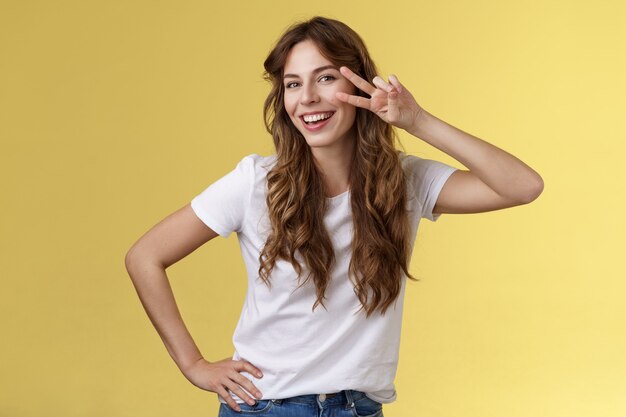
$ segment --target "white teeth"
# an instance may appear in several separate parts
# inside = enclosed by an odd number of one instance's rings
[[[307,115],[303,116],[304,121],[308,123],[317,121],[329,118],[331,117],[333,113],[329,112],[330,113],[320,113],[312,115]]]

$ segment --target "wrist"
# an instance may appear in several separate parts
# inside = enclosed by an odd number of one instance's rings
[[[183,374],[185,374],[191,369],[199,362],[204,361],[208,363],[210,363],[201,356],[199,357],[181,362],[178,366],[180,370]]]
[[[412,125],[407,129],[408,133],[412,134],[413,136],[420,137],[424,130],[424,128],[432,117],[433,116],[424,109],[422,107],[413,121]]]

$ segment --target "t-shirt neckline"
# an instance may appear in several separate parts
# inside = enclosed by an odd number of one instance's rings
[[[339,200],[343,198],[349,194],[350,193],[350,189],[348,189],[348,190],[333,197],[326,197],[327,202],[331,202]]]

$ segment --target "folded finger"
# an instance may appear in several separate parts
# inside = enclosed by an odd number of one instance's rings
[[[366,93],[371,96],[377,89],[362,78],[356,74],[348,68],[344,66],[340,67],[340,72],[351,82],[357,87]]]
[[[391,74],[389,77],[389,79],[392,85],[396,88],[399,93],[402,92],[403,88],[403,86],[395,75]]]
[[[387,92],[391,92],[394,88],[391,84],[387,83],[384,79],[379,76],[375,76],[373,80],[373,84],[377,87]]]

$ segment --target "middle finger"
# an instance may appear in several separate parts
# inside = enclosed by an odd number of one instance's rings
[[[359,76],[348,68],[344,66],[340,67],[340,72],[351,82],[360,89],[366,93],[371,96],[377,89],[371,85],[366,81]]]
[[[254,385],[252,381],[247,378],[240,373],[239,373],[233,377],[233,381],[240,385],[243,388],[254,396],[260,398],[262,395],[259,389]]]
[[[246,392],[245,392],[241,386],[231,380],[232,381],[228,381],[225,385],[229,390],[238,396],[242,400],[250,405],[254,405],[257,401]]]

